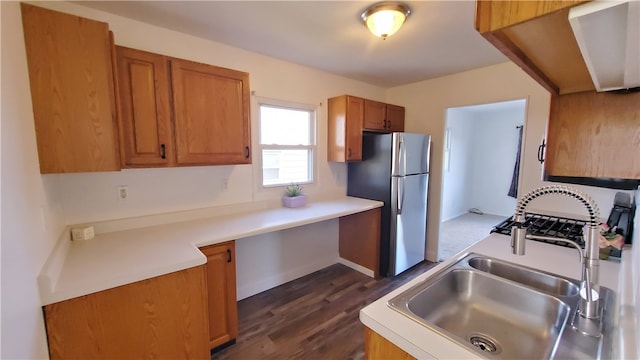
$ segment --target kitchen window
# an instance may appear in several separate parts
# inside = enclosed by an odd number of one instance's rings
[[[314,106],[287,103],[270,100],[261,100],[259,104],[259,148],[261,156],[262,172],[262,186],[267,187],[286,185],[293,183],[312,183],[314,179],[314,170],[316,148],[315,139],[316,110]]]

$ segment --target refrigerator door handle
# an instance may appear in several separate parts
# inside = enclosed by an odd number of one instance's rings
[[[398,177],[397,195],[396,200],[397,198],[397,203],[396,207],[397,211],[397,215],[403,214],[402,213],[402,209],[404,201],[404,181],[405,181],[404,177],[400,177],[399,179]]]
[[[406,165],[407,161],[406,156],[407,156],[406,145],[402,136],[399,136],[398,151],[398,157],[399,165],[402,164],[399,167],[400,174],[397,175],[404,176],[405,176],[407,171],[406,170]]]

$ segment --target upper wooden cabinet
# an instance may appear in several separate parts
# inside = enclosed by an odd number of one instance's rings
[[[595,89],[568,21],[568,14],[571,7],[587,2],[582,0],[546,1],[502,1],[478,0],[476,10],[476,29],[499,50],[518,65],[544,87],[554,94],[560,94],[586,91]]]
[[[213,66],[122,47],[116,47],[119,73],[119,96],[121,107],[121,137],[123,162],[125,167],[146,167],[242,164],[251,163],[249,105],[249,77],[248,73]]]
[[[362,161],[362,135],[364,119],[364,99],[348,95],[343,95],[328,99],[328,161],[340,162],[357,161]]]
[[[348,95],[343,95],[328,99],[328,161],[341,162],[362,161],[362,131],[388,132],[404,132],[404,119],[405,111],[403,107]]]
[[[172,58],[171,65],[177,158],[177,163],[181,165],[216,164],[251,164],[249,105],[250,98],[248,73]]]
[[[118,69],[118,80],[120,111],[121,150],[124,167],[135,167],[164,166],[175,164],[175,149],[171,119],[170,96],[170,87],[167,60],[164,56],[138,50],[116,46]]]
[[[475,26],[482,35],[551,93],[551,110],[547,130],[547,144],[543,177],[547,180],[574,183],[589,183],[583,179],[596,178],[640,179],[640,158],[629,154],[640,154],[640,93],[618,93],[596,92],[568,20],[569,8],[588,1],[490,1],[478,0]]]
[[[372,100],[365,99],[364,122],[364,130],[369,131],[391,132],[398,131],[404,131],[404,107],[384,103]]]
[[[390,104],[386,104],[386,110],[387,130],[391,132],[404,132],[405,114],[405,107]]]
[[[107,24],[22,3],[21,5],[36,135],[41,173],[61,173],[107,171],[120,171],[117,124],[113,78],[112,41]]]
[[[381,131],[387,131],[386,104],[378,101],[364,99],[364,130]]]
[[[557,176],[572,177],[635,179],[640,179],[640,92],[625,94],[586,92],[554,97],[551,104],[551,114],[547,132],[547,145],[545,161],[545,173],[549,180],[562,181],[552,178]]]

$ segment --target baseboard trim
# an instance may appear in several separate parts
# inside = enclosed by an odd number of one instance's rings
[[[372,270],[355,263],[340,257],[338,259],[338,263],[342,264],[348,267],[372,278],[375,278],[374,271]]]

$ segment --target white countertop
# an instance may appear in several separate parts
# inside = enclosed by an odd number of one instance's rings
[[[235,213],[231,215],[200,218],[185,221],[184,216],[175,216],[181,220],[149,226],[142,220],[129,221],[126,230],[98,233],[95,238],[85,241],[70,241],[52,254],[39,277],[40,296],[44,306],[49,304],[185,269],[206,263],[206,257],[197,249],[199,247],[290,228],[340,217],[376,208],[382,206],[382,202],[350,197],[345,197],[340,199],[312,202],[303,207],[293,209],[280,207],[247,212]],[[136,222],[145,227],[135,228]],[[110,227],[103,224],[102,228]]]
[[[384,337],[418,359],[478,359],[478,355],[443,337],[403,315],[388,307],[388,300],[417,284],[455,261],[457,256],[436,266],[408,283],[388,294],[361,310],[360,319],[365,325]],[[574,249],[532,241],[526,241],[526,255],[520,256],[511,254],[510,237],[498,234],[493,234],[463,251],[462,253],[471,252],[481,254],[576,279],[580,279],[581,267],[578,252]],[[618,292],[618,276],[621,262],[613,260],[600,261],[600,285]]]

